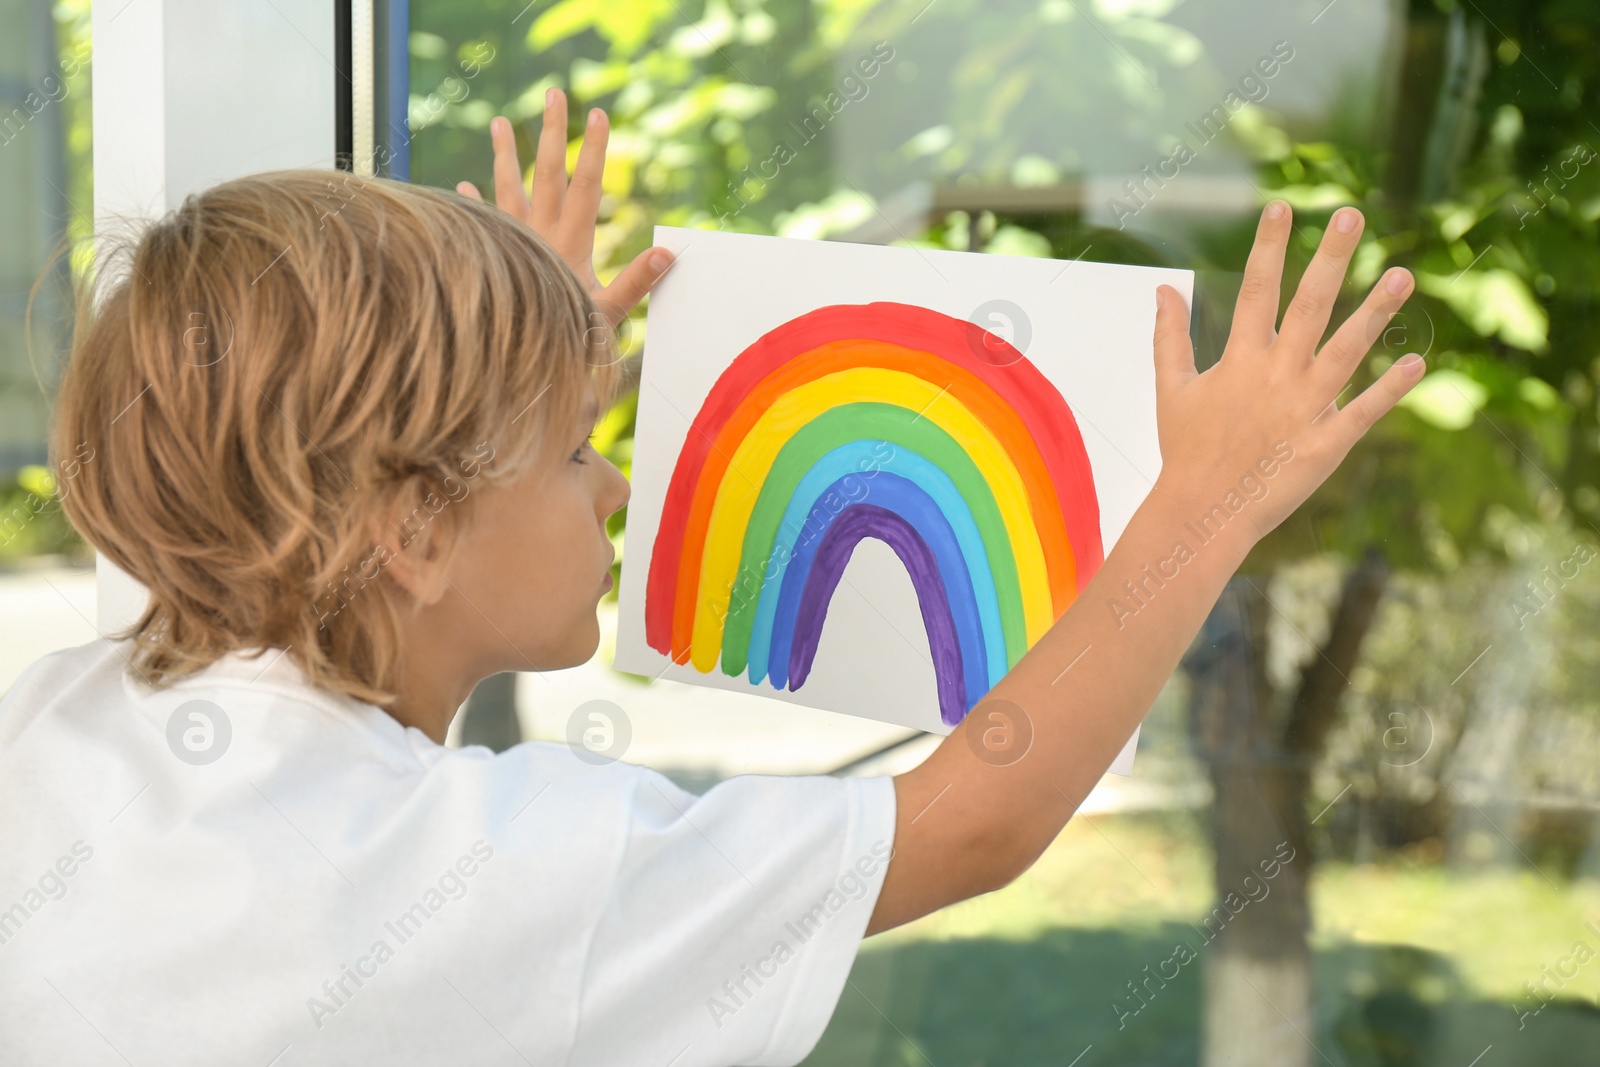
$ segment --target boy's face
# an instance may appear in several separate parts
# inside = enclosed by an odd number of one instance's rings
[[[538,464],[515,481],[473,490],[481,495],[452,566],[444,604],[462,636],[479,646],[477,658],[497,669],[559,669],[586,663],[599,645],[596,605],[611,585],[610,568],[615,555],[605,529],[606,519],[627,503],[631,492],[627,478],[587,442],[598,415],[592,400],[580,418]]]

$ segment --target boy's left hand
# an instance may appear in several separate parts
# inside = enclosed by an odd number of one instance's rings
[[[494,188],[496,203],[501,209],[525,222],[561,255],[583,282],[613,329],[638,303],[673,262],[672,253],[664,248],[650,248],[636,257],[607,286],[600,283],[593,266],[594,235],[602,193],[601,180],[609,131],[608,119],[603,109],[593,108],[569,187],[566,172],[567,135],[566,98],[560,88],[547,90],[542,130],[536,155],[531,200],[525,187],[510,120],[498,115],[489,123],[494,154]],[[479,200],[483,199],[472,182],[461,181],[456,191]]]

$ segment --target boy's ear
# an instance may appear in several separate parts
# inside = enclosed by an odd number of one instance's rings
[[[432,521],[434,514],[421,500],[416,491],[408,487],[407,491],[399,495],[383,513],[373,531],[374,554],[384,573],[420,606],[431,605],[439,601],[448,587],[445,565],[448,553],[443,550],[442,532]]]

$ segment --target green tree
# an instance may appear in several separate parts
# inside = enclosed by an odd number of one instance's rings
[[[1354,451],[1336,477],[1254,553],[1188,658],[1193,733],[1212,770],[1218,898],[1237,882],[1237,871],[1284,838],[1301,858],[1270,899],[1244,913],[1207,962],[1207,1063],[1312,1062],[1312,1049],[1291,1038],[1282,1056],[1270,1056],[1260,1042],[1237,1040],[1242,1017],[1273,1023],[1262,1001],[1291,1018],[1313,1018],[1306,886],[1316,855],[1311,813],[1334,797],[1313,797],[1311,786],[1393,569],[1451,574],[1471,557],[1504,557],[1503,515],[1555,520],[1568,511],[1590,534],[1596,509],[1594,356],[1600,344],[1592,303],[1599,252],[1594,225],[1596,131],[1592,123],[1597,12],[1563,3],[1456,5],[1415,0],[1402,27],[1405,70],[1394,98],[1381,102],[1388,121],[1366,137],[1354,123],[1335,124],[1336,136],[1308,143],[1266,123],[1241,125],[1267,186],[1319,222],[1333,204],[1356,203],[1368,214],[1368,237],[1352,271],[1353,288],[1364,288],[1394,263],[1413,270],[1420,293],[1384,337],[1385,357],[1426,350],[1433,371],[1396,414]],[[1326,636],[1291,687],[1278,688],[1268,679],[1266,628],[1275,609],[1268,592],[1276,569],[1315,552],[1336,552],[1353,566],[1329,612]]]

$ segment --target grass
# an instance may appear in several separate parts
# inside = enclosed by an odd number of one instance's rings
[[[1211,869],[1203,815],[1166,814],[1075,819],[1030,872],[1007,889],[950,908],[865,942],[833,1020],[807,1065],[1066,1065],[1091,1045],[1079,1066],[1199,1063],[1203,980],[1201,963],[1190,964],[1136,1017],[1120,1028],[1113,1004],[1127,979],[1168,956],[1211,904]],[[1600,938],[1582,926],[1589,919],[1600,929],[1600,883],[1590,879],[1552,885],[1532,870],[1457,870],[1399,856],[1381,864],[1319,866],[1312,888],[1318,1016],[1313,1062],[1381,1067],[1404,1064],[1464,1067],[1493,1045],[1478,1067],[1512,1064],[1591,1064],[1600,1041]],[[1520,1022],[1511,1002],[1531,1008],[1522,984],[1570,953],[1580,939],[1598,951],[1543,1012]]]
[[[1553,886],[1533,871],[1494,869],[1467,873],[1439,867],[1363,865],[1332,865],[1318,874],[1312,899],[1318,926],[1312,944],[1322,949],[1341,944],[1403,944],[1434,953],[1449,961],[1467,989],[1474,995],[1506,1001],[1527,999],[1522,983],[1540,979],[1541,969],[1572,953],[1575,942],[1584,941],[1600,955],[1600,937],[1584,929],[1586,920],[1600,928],[1600,883],[1590,878]],[[1568,987],[1570,995],[1595,1000],[1600,987],[1599,957],[1580,969]]]

